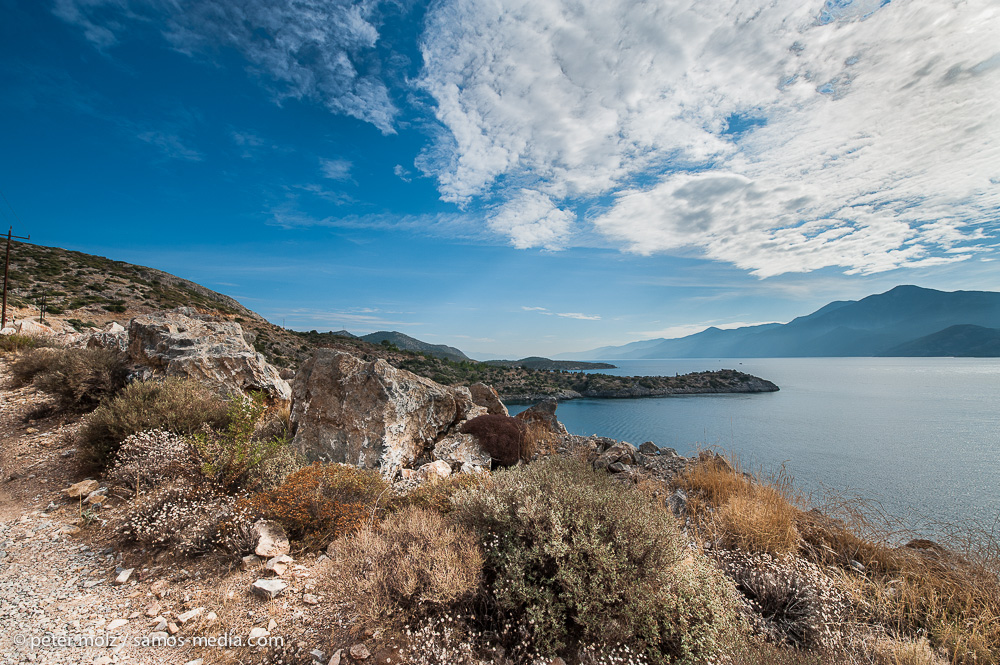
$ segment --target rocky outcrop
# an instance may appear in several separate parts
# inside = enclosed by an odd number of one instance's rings
[[[492,387],[482,383],[475,383],[468,387],[475,404],[485,408],[487,413],[509,416],[509,412],[501,400],[496,390]]]
[[[288,400],[291,396],[291,389],[288,383],[280,377],[278,370],[272,366],[246,342],[241,326],[236,322],[198,319],[175,312],[161,314],[145,315],[134,318],[128,325],[128,353],[135,363],[149,367],[156,373],[193,378],[223,391],[237,392],[262,391],[275,400]]]
[[[453,471],[473,472],[485,469],[490,470],[492,460],[490,454],[484,451],[472,434],[463,434],[459,433],[444,438],[435,445],[432,454],[434,459],[446,462],[450,465]]]
[[[515,418],[519,419],[527,424],[538,424],[554,434],[567,435],[567,430],[557,419],[555,415],[558,400],[549,398],[542,401],[516,415]]]
[[[111,322],[100,332],[94,333],[86,338],[86,348],[100,348],[118,351],[125,354],[128,350],[129,342],[129,336],[128,332],[124,327],[117,323]]]
[[[314,354],[301,368],[293,383],[291,423],[294,430],[294,445],[309,458],[349,464],[367,468],[380,468],[385,475],[392,476],[400,468],[413,466],[416,462],[428,460],[435,445],[461,425],[465,418],[478,412],[468,389],[446,387],[407,371],[395,368],[381,359],[363,360],[347,353],[332,349],[317,349]]]

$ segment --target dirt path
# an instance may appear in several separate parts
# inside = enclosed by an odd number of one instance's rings
[[[175,560],[167,553],[121,551],[113,546],[103,525],[116,509],[115,499],[89,520],[82,519],[80,501],[68,499],[62,490],[82,478],[72,441],[78,422],[72,417],[47,416],[38,409],[48,400],[30,388],[9,388],[6,362],[0,358],[0,665],[26,662],[101,665],[109,663],[164,664],[258,663],[307,664],[317,662],[326,665],[334,651],[330,627],[340,622],[335,611],[316,589],[316,579],[322,575],[325,563],[316,556],[299,557],[284,578],[290,587],[274,601],[261,601],[249,593],[251,583],[264,575],[259,566],[243,572],[224,559]],[[253,628],[266,630],[260,645],[245,646]],[[159,629],[171,644],[154,646],[149,636]],[[126,567],[134,570],[124,584],[115,584],[115,577]],[[304,593],[319,595],[320,605],[305,605]]]

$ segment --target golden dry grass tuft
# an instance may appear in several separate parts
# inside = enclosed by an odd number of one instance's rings
[[[410,507],[390,516],[379,524],[370,526],[341,542],[336,549],[336,559],[331,571],[331,591],[352,602],[362,624],[375,628],[401,627],[406,622],[416,622],[443,610],[451,610],[473,597],[480,585],[483,558],[477,535],[434,510]]]

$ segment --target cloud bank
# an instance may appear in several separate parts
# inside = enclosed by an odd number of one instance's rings
[[[603,0],[557,2],[446,0],[432,10],[422,42],[425,69],[419,85],[433,97],[442,131],[417,164],[436,179],[443,199],[465,205],[481,203],[495,209],[487,224],[517,247],[560,248],[579,225],[591,225],[626,251],[690,253],[733,264],[763,277],[835,266],[855,274],[965,260],[995,228],[1000,199],[1000,7],[988,0],[962,2],[862,0],[833,3],[676,0],[655,3]]]

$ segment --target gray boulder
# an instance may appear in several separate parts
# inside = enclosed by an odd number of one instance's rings
[[[303,364],[294,381],[291,417],[295,446],[309,458],[349,464],[367,468],[380,468],[387,477],[421,459],[426,458],[437,443],[459,425],[473,406],[469,392],[446,387],[407,371],[395,368],[380,359],[367,361],[335,349],[317,349],[312,357]]]
[[[238,323],[231,321],[210,321],[195,318],[176,312],[138,316],[130,321],[128,332],[128,352],[134,362],[151,368],[154,375],[160,374],[193,378],[222,391],[237,392],[262,391],[273,399],[287,401],[291,395],[291,387],[280,376],[279,372],[248,344]]]
[[[549,398],[542,401],[516,415],[515,418],[521,420],[527,424],[538,424],[555,434],[564,435],[568,434],[567,430],[557,419],[555,415],[557,404],[557,400]]]
[[[600,454],[594,462],[594,469],[604,469],[613,472],[620,472],[625,470],[636,463],[637,448],[626,442],[618,442]]]
[[[470,393],[475,404],[486,408],[487,413],[509,416],[509,412],[494,388],[482,383],[476,383],[469,386]]]

